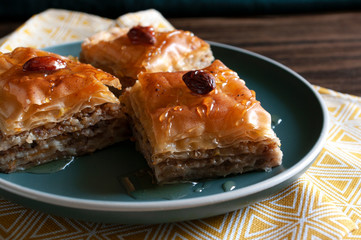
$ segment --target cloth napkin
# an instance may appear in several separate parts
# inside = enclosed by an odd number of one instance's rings
[[[214,217],[190,221],[150,225],[134,225],[106,224],[80,221],[72,219],[55,216],[29,209],[4,199],[0,199],[0,237],[7,239],[361,239],[361,193],[360,189],[361,181],[361,98],[314,86],[321,95],[327,106],[331,121],[330,127],[326,143],[313,165],[294,183],[282,191],[245,208]],[[34,16],[12,34],[4,38],[0,50],[4,52],[13,50],[16,46],[30,46],[39,48],[60,43],[84,39],[100,30],[106,29],[114,25],[126,26],[135,21],[126,22],[133,18],[137,21],[150,21],[146,17],[142,18],[143,13],[132,15],[122,16],[116,20],[112,20],[83,13],[51,9]],[[158,22],[164,22],[160,14]],[[164,25],[159,27],[172,28]]]

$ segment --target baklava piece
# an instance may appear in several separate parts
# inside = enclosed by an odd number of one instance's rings
[[[64,157],[76,156],[92,152],[122,140],[128,136],[127,122],[119,101],[107,87],[111,86],[120,90],[121,86],[117,78],[87,64],[83,64],[58,55],[31,48],[17,48],[13,52],[4,54],[0,53],[0,172],[11,172],[23,169]]]
[[[100,32],[82,42],[82,50],[79,57],[81,61],[102,69],[114,75],[120,79],[123,88],[132,86],[137,78],[137,75],[141,72],[169,72],[202,68],[210,65],[214,58],[210,48],[210,45],[190,32],[181,30],[163,31],[159,31],[150,26],[138,26],[131,28],[112,28],[106,31]]]
[[[184,71],[169,73],[140,73],[138,80],[133,87],[126,90],[121,100],[125,102],[127,114],[131,117],[134,137],[140,150],[144,155],[156,178],[159,183],[167,183],[183,181],[189,181],[219,177],[255,170],[266,170],[281,164],[282,156],[279,140],[271,127],[271,116],[260,104],[255,97],[255,92],[247,88],[244,81],[239,78],[236,72],[229,69],[217,59],[211,66],[197,71]]]

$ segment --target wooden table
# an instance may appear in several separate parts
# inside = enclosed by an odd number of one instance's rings
[[[347,12],[345,13],[333,13],[298,15],[256,16],[252,17],[228,18],[174,18],[168,19],[176,28],[190,30],[203,39],[219,42],[236,46],[267,56],[289,67],[300,74],[313,84],[332,89],[341,92],[361,96],[361,12]],[[4,36],[19,26],[22,22],[2,22],[0,24],[0,37]]]

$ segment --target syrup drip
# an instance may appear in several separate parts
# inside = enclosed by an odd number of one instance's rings
[[[192,191],[193,187],[197,185],[197,183],[193,182],[180,183],[174,184],[168,184],[160,185],[156,184],[151,173],[150,169],[141,169],[139,170],[125,175],[118,178],[121,184],[126,190],[130,196],[136,199],[143,200],[160,199],[170,200],[179,199],[184,197],[188,195]]]
[[[46,174],[55,173],[63,170],[67,167],[74,161],[74,157],[69,157],[71,158],[66,158],[57,160],[47,163],[40,165],[24,170],[24,172],[36,174]]]
[[[236,189],[236,183],[233,181],[227,181],[223,183],[222,186],[223,190],[226,192],[231,191],[235,189]]]
[[[271,115],[271,123],[272,129],[274,129],[279,125],[281,124],[282,120],[278,115]]]
[[[118,179],[123,188],[127,191],[128,195],[135,199],[140,200],[150,200],[159,199],[172,200],[184,198],[192,194],[201,194],[206,190],[215,187],[211,182],[188,182],[169,184],[164,184],[162,185],[156,184],[153,177],[150,169],[140,169],[140,170],[124,175],[120,176]],[[236,189],[236,182],[226,180],[222,183],[220,187],[226,192]]]

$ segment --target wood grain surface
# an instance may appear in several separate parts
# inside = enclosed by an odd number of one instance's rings
[[[281,15],[229,18],[174,18],[168,19],[176,28],[190,30],[203,39],[219,42],[236,46],[267,56],[289,67],[307,79],[310,83],[345,93],[361,96],[361,12],[348,12],[346,13],[330,13],[303,15]],[[0,37],[4,36],[12,31],[22,23],[18,22],[4,22],[0,22]]]

